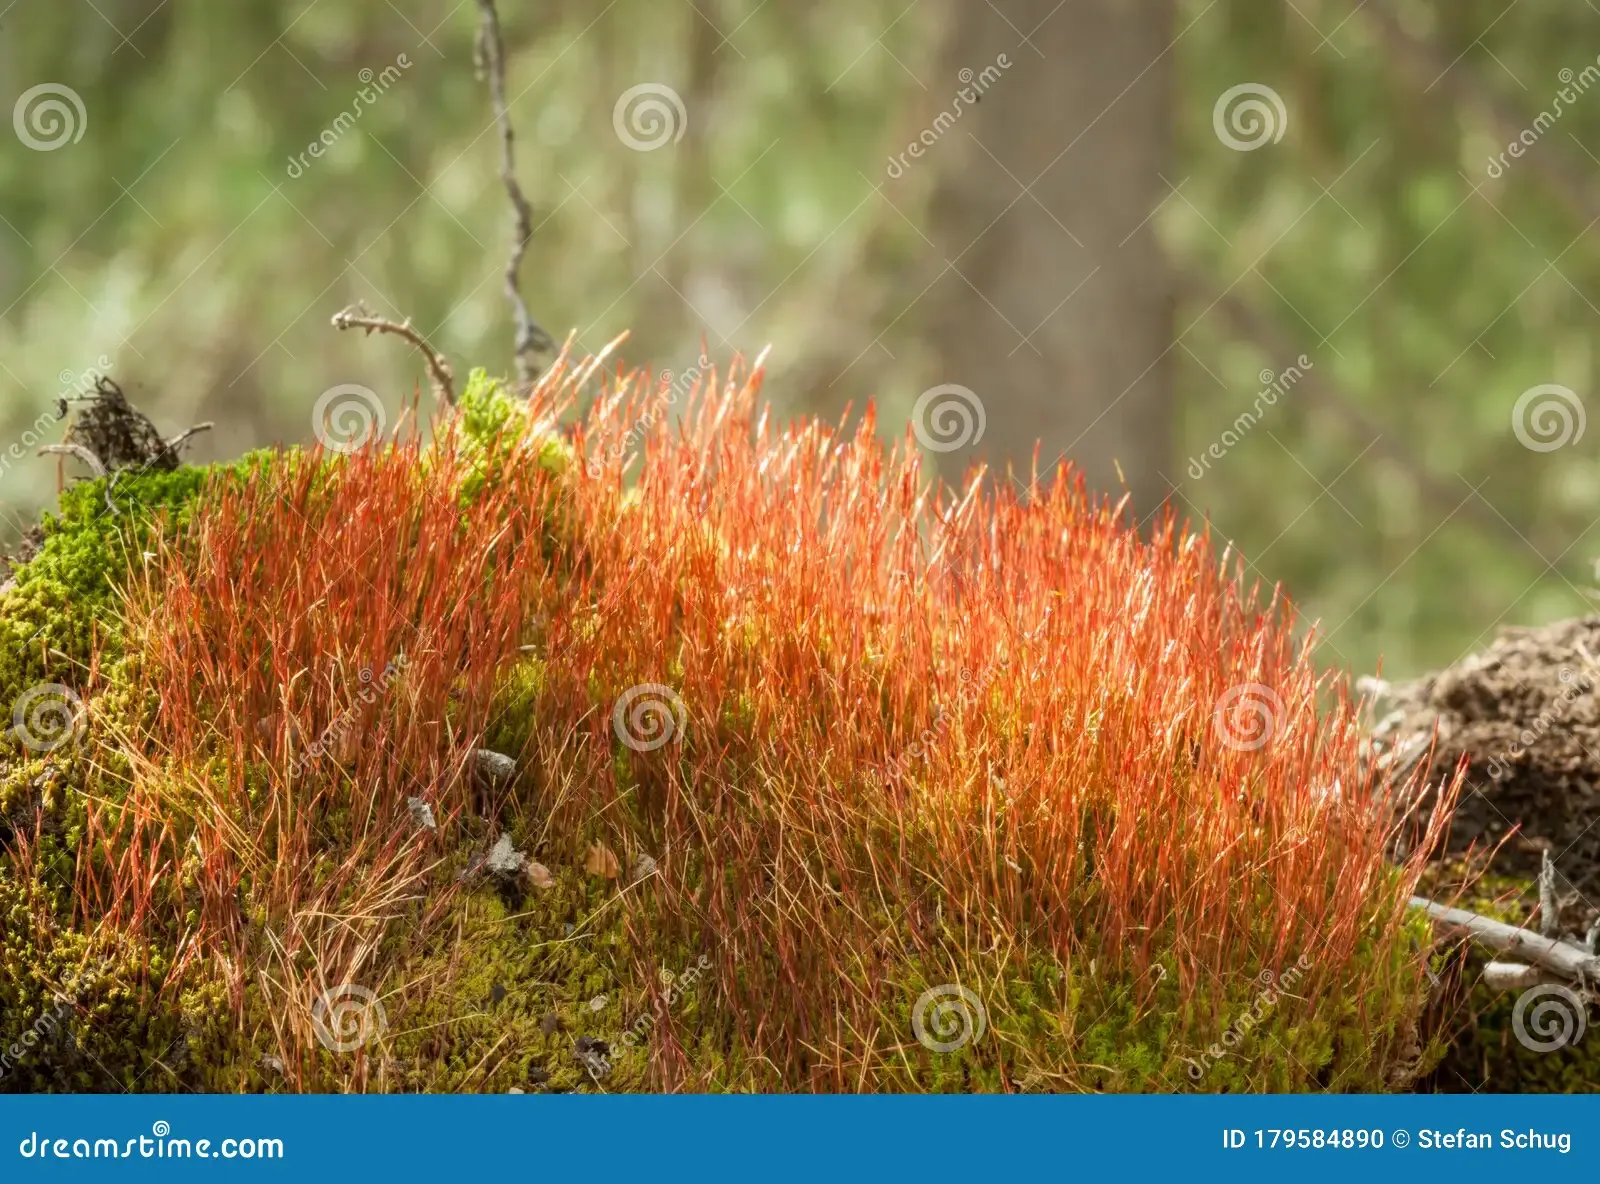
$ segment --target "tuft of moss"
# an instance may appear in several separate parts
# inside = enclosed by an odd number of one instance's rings
[[[1305,979],[1268,992],[1261,975],[1285,964],[1194,966],[1191,937],[1140,925],[1141,964],[1078,917],[1101,917],[1092,861],[1118,822],[1113,797],[1084,796],[1079,851],[1037,876],[1034,810],[971,787],[922,756],[907,766],[904,809],[889,814],[862,793],[862,817],[806,812],[800,770],[834,733],[868,719],[887,737],[938,735],[959,756],[981,744],[1044,745],[1043,725],[1004,679],[970,693],[907,699],[905,641],[840,612],[763,613],[759,597],[721,604],[730,572],[748,589],[779,585],[806,556],[676,493],[670,506],[575,480],[573,447],[482,370],[472,371],[448,445],[468,461],[460,487],[443,490],[443,548],[459,503],[465,523],[510,466],[531,461],[555,477],[524,502],[546,512],[494,538],[484,603],[509,555],[545,553],[561,648],[550,653],[537,620],[517,658],[481,672],[495,696],[480,744],[521,757],[518,777],[437,825],[441,856],[384,926],[362,980],[384,1018],[359,1051],[335,1050],[283,1018],[315,1013],[302,992],[322,974],[304,942],[266,973],[222,982],[224,957],[177,953],[196,916],[156,918],[136,933],[101,936],[70,897],[80,859],[105,868],[126,851],[85,827],[85,794],[110,803],[131,772],[110,744],[0,756],[0,881],[3,1035],[23,1041],[79,967],[96,974],[73,1005],[95,1021],[67,1054],[27,1059],[0,1088],[105,1088],[472,1090],[571,1090],[868,1088],[886,1091],[1391,1089],[1431,1054],[1418,1046],[1419,968],[1393,933],[1361,943],[1333,970],[1293,964]],[[241,465],[134,475],[74,487],[0,604],[0,686],[13,694],[46,677],[73,684],[97,661],[106,676],[84,690],[91,715],[123,727],[149,713],[128,689],[142,655],[120,625],[117,583],[159,531],[181,529],[220,481],[253,474]],[[672,686],[690,699],[714,653],[728,656],[683,753],[630,748],[610,726],[617,697],[642,684]],[[317,796],[316,842],[297,872],[312,891],[336,883],[364,825],[341,779],[299,784]],[[203,754],[140,775],[174,789],[154,797],[184,850],[221,756]],[[629,579],[677,569],[634,624],[593,579],[615,524],[641,562]],[[500,831],[547,865],[551,883],[495,883],[463,873]],[[244,954],[266,949],[295,919],[270,915],[248,868],[237,879]],[[222,813],[238,828],[276,792],[271,776],[247,771]],[[1112,732],[1138,705],[1115,695],[1084,703],[1086,733]],[[859,696],[831,719],[824,686],[855,662],[870,675]],[[1252,924],[1278,911],[1268,893],[1230,885],[1223,893]],[[1248,962],[1288,931],[1265,924],[1233,947]],[[1173,802],[1210,797],[1175,757]],[[1199,877],[1207,848],[1178,852],[1172,875]],[[960,888],[922,884],[962,859],[968,879]],[[635,874],[636,856],[654,851],[672,875]],[[798,671],[798,692],[775,703],[769,686]],[[743,918],[711,944],[709,916]],[[861,745],[870,760],[887,746],[868,728]],[[185,892],[199,872],[186,856],[176,873]],[[1371,900],[1404,895],[1400,871]],[[571,611],[558,599],[574,587],[587,605]],[[975,873],[974,835],[993,845]],[[439,454],[420,454],[424,478]]]

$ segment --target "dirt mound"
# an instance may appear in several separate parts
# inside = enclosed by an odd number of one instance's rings
[[[1501,845],[1490,866],[1498,875],[1530,883],[1538,878],[1543,851],[1548,850],[1558,870],[1562,929],[1583,934],[1600,910],[1587,902],[1600,899],[1600,729],[1600,614],[1539,627],[1505,629],[1488,648],[1441,672],[1409,684],[1375,688],[1379,721],[1372,736],[1382,759],[1402,774],[1425,759],[1436,726],[1438,741],[1426,774],[1433,782],[1448,776],[1464,758],[1469,771],[1448,841],[1449,856]]]

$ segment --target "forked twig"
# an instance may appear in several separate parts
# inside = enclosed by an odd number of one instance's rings
[[[363,329],[368,336],[374,332],[394,334],[411,343],[426,357],[435,396],[447,404],[454,405],[453,373],[447,361],[412,326],[410,319],[400,322],[371,315],[360,304],[346,308],[333,316],[331,324],[341,331],[356,328]]]
[[[1581,985],[1593,982],[1600,977],[1600,959],[1592,952],[1577,945],[1501,922],[1465,910],[1449,907],[1421,897],[1412,897],[1411,906],[1423,909],[1442,926],[1466,933],[1480,944],[1499,953],[1508,953],[1544,968]]]
[[[505,96],[504,55],[499,20],[494,0],[478,0],[480,23],[475,49],[475,61],[480,77],[487,77],[501,137],[500,175],[512,206],[512,244],[504,274],[504,291],[512,305],[515,325],[514,352],[519,380],[530,384],[538,375],[537,354],[554,349],[555,343],[548,333],[531,318],[520,291],[519,273],[526,246],[533,233],[531,208],[516,178],[514,159],[514,135]]]

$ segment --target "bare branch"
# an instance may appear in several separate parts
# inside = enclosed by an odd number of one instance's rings
[[[1551,982],[1559,982],[1560,978],[1540,967],[1508,962],[1495,961],[1485,965],[1482,974],[1482,982],[1493,990],[1502,991],[1521,990]]]
[[[1411,897],[1410,904],[1425,911],[1437,922],[1445,927],[1462,931],[1484,946],[1499,953],[1513,954],[1527,962],[1540,966],[1580,985],[1595,981],[1600,975],[1600,958],[1577,945],[1513,926],[1460,909],[1452,908],[1421,897]]]
[[[200,433],[214,428],[214,422],[207,421],[195,425],[177,435],[166,442],[167,448],[175,453],[189,438]]]
[[[79,460],[94,472],[98,476],[105,476],[109,471],[94,452],[82,445],[66,443],[68,444],[54,444],[41,446],[37,451],[37,455],[57,454],[71,456]]]
[[[334,315],[331,324],[341,331],[356,328],[364,330],[367,335],[377,332],[397,335],[414,345],[426,358],[436,398],[450,405],[454,405],[453,374],[447,362],[412,326],[409,317],[402,323],[369,314],[361,305],[354,305]]]
[[[515,325],[514,352],[519,379],[530,384],[539,374],[537,354],[555,349],[555,343],[548,333],[531,318],[520,291],[519,273],[526,246],[533,233],[531,208],[516,178],[514,159],[514,136],[505,95],[503,44],[495,0],[477,0],[481,21],[475,49],[475,60],[481,77],[487,77],[501,137],[500,175],[512,206],[512,245],[504,274],[504,291],[512,305]]]

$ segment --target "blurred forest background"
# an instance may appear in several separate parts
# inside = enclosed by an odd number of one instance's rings
[[[1079,460],[1102,488],[1125,476],[1141,514],[1169,497],[1323,622],[1329,664],[1402,675],[1451,662],[1503,623],[1536,623],[1588,609],[1600,505],[1599,428],[1583,433],[1600,319],[1600,73],[1600,7],[1573,0],[500,0],[520,180],[534,211],[522,289],[538,322],[590,351],[629,329],[628,361],[681,374],[706,346],[716,364],[772,344],[767,391],[783,414],[841,415],[875,397],[887,435],[931,411],[923,392],[962,387],[982,405],[983,434],[929,458],[954,478],[973,457],[1027,467],[1031,440]],[[189,456],[206,461],[270,442],[311,441],[317,397],[339,383],[380,391],[391,423],[427,376],[399,341],[335,333],[328,319],[350,302],[415,324],[457,367],[512,372],[510,317],[500,284],[511,231],[490,98],[474,70],[475,0],[0,0],[0,197],[0,452],[20,439],[92,370],[104,367],[166,432],[215,419]],[[59,464],[31,451],[0,469],[6,532],[13,538],[55,494]]]

